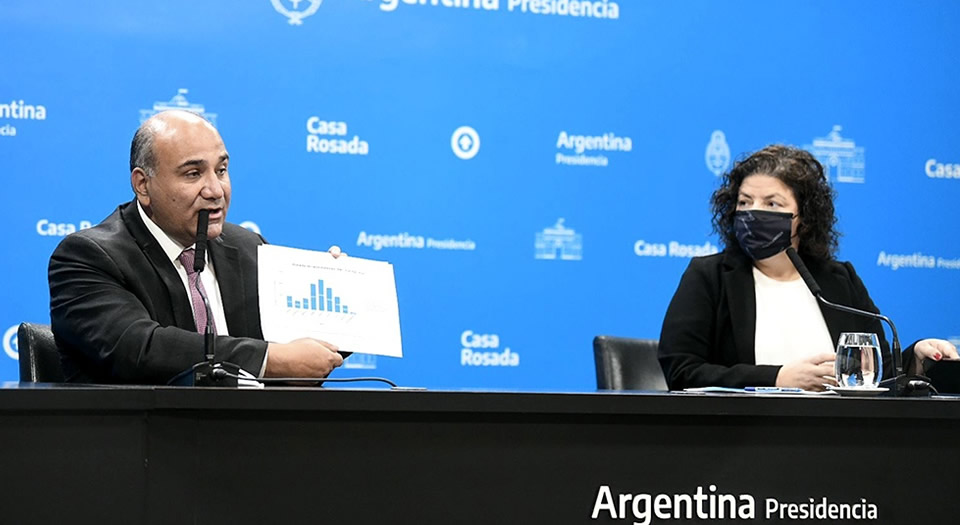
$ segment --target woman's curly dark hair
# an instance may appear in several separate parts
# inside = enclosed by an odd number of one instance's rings
[[[839,235],[835,227],[837,221],[834,206],[835,192],[826,179],[822,165],[815,157],[805,150],[783,145],[770,145],[736,162],[732,169],[723,175],[721,187],[714,192],[711,198],[713,230],[719,234],[727,249],[740,250],[734,231],[734,219],[742,181],[750,175],[763,174],[775,177],[791,188],[798,205],[799,224],[797,230],[800,254],[819,260],[831,260],[837,251]]]

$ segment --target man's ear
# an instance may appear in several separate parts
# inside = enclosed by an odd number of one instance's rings
[[[150,199],[147,187],[147,182],[149,177],[143,169],[139,167],[132,169],[131,176],[131,185],[133,190],[136,195],[138,200],[142,206],[147,207],[150,203]]]

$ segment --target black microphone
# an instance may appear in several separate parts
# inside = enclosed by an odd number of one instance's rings
[[[811,292],[819,302],[833,309],[868,317],[886,322],[890,327],[892,334],[892,343],[891,350],[893,355],[894,369],[894,377],[891,381],[894,396],[899,396],[904,390],[907,378],[903,372],[901,348],[897,330],[891,319],[886,316],[876,313],[830,302],[822,296],[822,291],[795,249],[791,246],[786,249],[786,254]],[[888,379],[882,382],[887,383]]]
[[[198,216],[198,221],[196,235],[194,266],[194,272],[202,272],[205,266],[205,261],[207,246],[207,234],[210,210],[204,209],[199,211]]]
[[[215,349],[215,341],[214,320],[212,311],[208,299],[200,286],[200,274],[205,267],[205,261],[207,245],[207,234],[209,219],[209,210],[205,209],[199,211],[195,247],[194,271],[198,273],[195,286],[203,302],[206,313],[206,323],[204,335],[204,343],[205,357],[208,362],[212,363],[214,359]]]
[[[811,274],[794,248],[791,246],[786,249],[787,255],[813,295],[819,299],[821,299],[822,290],[816,282]]]
[[[195,283],[195,287],[202,300],[207,315],[204,333],[204,353],[205,361],[200,362],[171,379],[167,384],[182,386],[238,386],[233,375],[223,375],[220,371],[227,369],[235,374],[239,374],[240,367],[230,362],[216,363],[215,358],[216,336],[214,330],[214,317],[208,300],[200,285],[200,274],[205,266],[205,261],[207,245],[207,234],[210,210],[199,210],[195,246],[194,271],[198,273]]]

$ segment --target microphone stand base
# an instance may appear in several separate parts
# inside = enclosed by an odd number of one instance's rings
[[[222,370],[234,375],[240,375],[240,366],[229,362],[215,362],[205,361],[196,364],[176,376],[167,383],[170,386],[205,387],[231,387],[236,388],[238,385],[237,379],[215,372],[217,370]]]
[[[904,374],[899,376],[882,381],[879,386],[890,388],[889,397],[928,397],[931,393],[930,386],[930,380],[923,376],[909,376]]]

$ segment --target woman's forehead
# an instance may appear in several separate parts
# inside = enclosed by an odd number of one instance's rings
[[[740,186],[740,192],[761,197],[773,194],[778,193],[784,196],[794,197],[793,192],[788,185],[779,179],[770,175],[757,173],[745,177]]]

